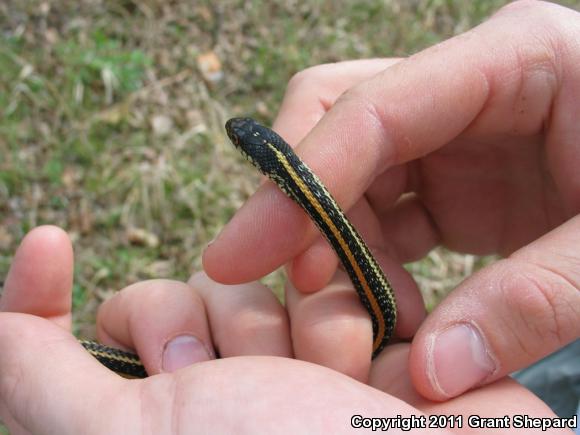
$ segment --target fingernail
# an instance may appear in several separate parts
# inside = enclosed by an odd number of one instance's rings
[[[164,350],[162,364],[164,372],[172,372],[197,362],[207,361],[211,359],[211,358],[206,348],[202,342],[195,337],[190,335],[183,335],[174,338],[167,343]]]
[[[434,388],[447,397],[453,397],[479,384],[493,373],[496,367],[495,362],[487,348],[484,340],[480,333],[472,324],[459,324],[434,336],[429,354],[428,375]]]

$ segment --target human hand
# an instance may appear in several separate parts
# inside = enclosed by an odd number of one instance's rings
[[[288,322],[283,309],[268,291],[256,283],[231,287],[215,284],[201,273],[191,278],[191,287],[179,282],[162,280],[139,283],[125,289],[104,304],[99,314],[99,339],[108,344],[137,349],[152,377],[142,380],[123,379],[103,367],[81,347],[70,333],[70,303],[73,265],[72,248],[65,233],[54,227],[41,227],[32,231],[21,244],[8,275],[0,305],[0,415],[13,434],[140,433],[146,431],[158,433],[298,433],[341,433],[350,431],[351,418],[355,413],[367,417],[421,416],[431,414],[503,416],[518,413],[537,417],[551,415],[549,409],[529,392],[508,379],[441,404],[422,399],[412,388],[406,366],[408,344],[392,345],[374,361],[369,386],[327,368],[286,358],[291,352]],[[231,358],[213,360],[215,348]],[[250,354],[267,356],[239,356]]]
[[[580,149],[574,145],[579,137],[580,66],[579,62],[580,15],[570,10],[542,2],[518,2],[508,5],[483,25],[398,63],[393,60],[377,60],[328,65],[306,70],[291,81],[275,127],[329,188],[371,245],[401,300],[400,317],[406,331],[396,331],[401,338],[411,335],[422,314],[417,305],[417,288],[398,264],[419,259],[438,243],[459,251],[481,254],[497,253],[509,256],[467,279],[428,317],[414,337],[409,363],[415,389],[432,400],[444,400],[481,384],[487,384],[529,364],[580,336],[580,276],[578,272],[580,232]],[[340,369],[342,360],[361,353],[350,349],[355,337],[346,305],[320,304],[313,310],[293,310],[293,300],[300,299],[304,305],[321,295],[303,295],[324,286],[336,268],[336,258],[301,211],[269,182],[252,197],[205,252],[204,266],[211,278],[224,283],[250,282],[290,260],[289,275],[301,294],[290,288],[287,295],[290,315],[301,316],[301,322],[291,322],[293,336],[302,335],[293,348],[297,357]],[[360,373],[360,360],[348,365],[350,372]],[[325,349],[320,355],[309,353],[316,343]],[[260,253],[261,262],[246,253]],[[304,352],[301,340],[310,343]]]

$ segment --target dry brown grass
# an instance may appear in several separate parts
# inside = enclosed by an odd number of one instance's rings
[[[134,281],[156,277],[183,279],[200,266],[200,251],[255,189],[258,177],[226,143],[222,125],[231,115],[248,114],[271,123],[288,81],[296,71],[320,63],[374,56],[404,56],[474,26],[505,2],[501,0],[464,2],[439,0],[330,2],[161,1],[12,1],[0,3],[0,277],[4,277],[18,242],[30,228],[47,222],[66,228],[74,242],[77,262],[74,293],[77,327],[87,333],[97,304],[109,294]],[[436,249],[425,261],[410,266],[425,293],[429,306],[476,268],[481,260]],[[203,65],[223,74],[219,80],[209,79]]]

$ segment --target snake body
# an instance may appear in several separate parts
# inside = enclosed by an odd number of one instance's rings
[[[144,366],[139,358],[136,354],[107,346],[97,342],[89,340],[79,340],[80,344],[103,365],[113,371],[125,377],[132,378],[144,378],[148,376]]]
[[[392,287],[365,243],[323,183],[294,152],[290,146],[275,132],[250,118],[232,118],[226,124],[226,131],[234,146],[261,172],[267,176],[305,211],[334,249],[356,289],[362,303],[370,315],[373,326],[373,357],[377,356],[384,347],[392,335],[396,321],[397,307]]]
[[[363,305],[371,317],[373,329],[373,340],[372,353],[374,359],[385,346],[392,335],[396,323],[397,309],[395,297],[392,287],[365,243],[323,183],[294,152],[287,142],[272,130],[249,118],[232,118],[226,124],[226,132],[234,145],[248,161],[269,178],[307,213],[333,248],[352,282]],[[137,355],[90,341],[84,340],[80,343],[103,364],[112,370],[125,376],[142,378],[148,375]]]

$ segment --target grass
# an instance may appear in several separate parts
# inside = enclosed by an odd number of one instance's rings
[[[383,56],[405,56],[475,26],[506,2],[497,0],[468,2],[444,0],[327,2],[296,3],[292,2],[231,1],[224,3],[174,1],[169,7],[163,1],[125,2],[11,2],[0,6],[0,211],[0,278],[5,276],[14,250],[25,233],[39,224],[54,223],[66,229],[75,243],[75,302],[77,326],[84,331],[92,324],[94,308],[102,299],[131,282],[156,277],[186,279],[192,270],[200,267],[200,252],[256,187],[257,177],[227,144],[222,125],[229,116],[247,114],[271,122],[280,103],[288,80],[297,72],[312,65],[348,59]],[[436,250],[425,261],[409,266],[425,290],[429,306],[475,268],[480,260]],[[205,77],[199,63],[208,53],[220,62],[221,79],[216,82]]]
[[[505,1],[412,0],[333,2],[198,1],[194,3],[183,0],[137,2],[130,0],[114,2],[71,1],[41,2],[30,1],[1,3],[0,7],[0,283],[6,275],[13,253],[24,234],[37,225],[52,223],[67,230],[74,242],[76,260],[74,298],[76,331],[89,336],[98,303],[121,287],[138,280],[161,277],[186,280],[192,269],[200,269],[200,252],[255,189],[258,178],[227,143],[222,127],[227,117],[244,114],[271,122],[281,101],[287,81],[297,72],[312,65],[349,59],[384,56],[406,56],[473,27],[497,10]],[[409,266],[424,290],[428,306],[432,307],[439,298],[486,260],[437,249],[423,261]],[[222,79],[212,82],[199,66],[205,55],[218,60]],[[281,278],[276,276],[268,281],[279,287]]]

